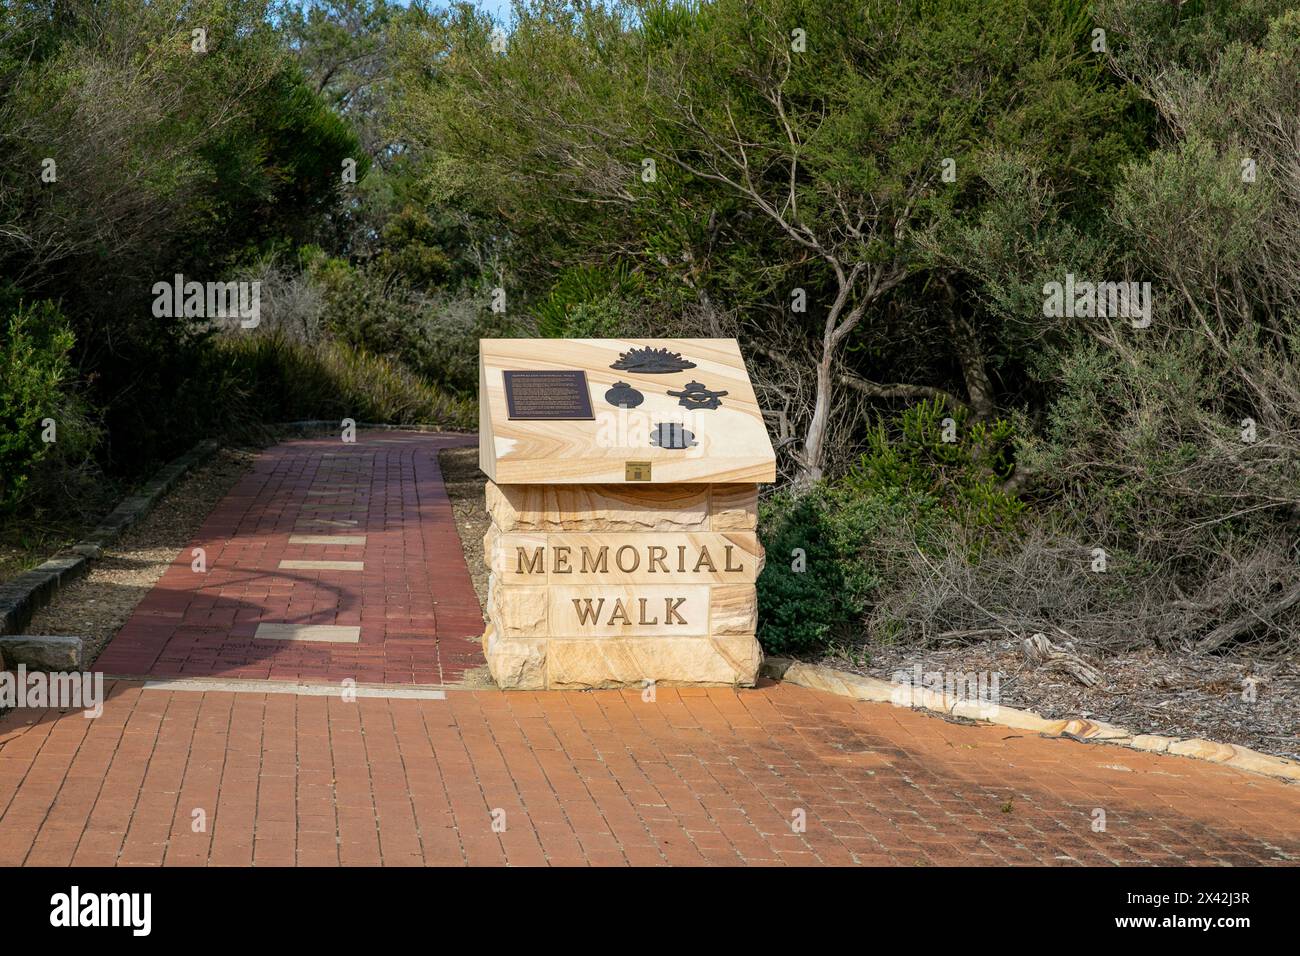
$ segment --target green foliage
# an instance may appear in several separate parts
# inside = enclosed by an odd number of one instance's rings
[[[74,373],[69,355],[75,342],[66,319],[54,304],[44,301],[17,307],[6,315],[0,327],[0,510],[12,510],[25,499],[46,494],[57,481],[59,468],[75,468],[84,461],[98,436],[79,399],[69,390]],[[43,439],[46,419],[54,422],[54,443]],[[53,469],[42,467],[49,459],[56,465]]]
[[[854,639],[882,586],[896,587],[914,574],[914,552],[940,556],[954,547],[975,561],[989,544],[1015,532],[1026,506],[1000,486],[1008,470],[1014,434],[1009,421],[971,422],[965,412],[949,413],[939,401],[923,401],[906,409],[890,428],[881,422],[869,432],[864,452],[843,479],[818,485],[803,495],[780,493],[763,504],[760,528],[769,559],[759,580],[760,610],[759,636],[765,648],[775,653],[819,652]],[[793,565],[795,549],[802,549],[806,563],[803,572]],[[872,624],[877,634],[889,627],[878,620]],[[945,431],[957,440],[944,442]]]
[[[764,502],[760,515],[760,525],[767,561],[757,583],[759,613],[758,637],[765,651],[776,654],[796,654],[821,647],[853,619],[854,608],[846,601],[841,557],[832,540],[828,504],[821,489],[799,496],[786,493]]]
[[[377,423],[437,425],[452,428],[471,428],[476,418],[472,404],[452,398],[393,361],[331,341],[311,346],[275,334],[222,340],[206,360],[203,374],[194,381],[191,400],[204,400],[222,412],[221,424],[235,432],[257,424],[296,420],[349,418]]]
[[[1168,149],[1155,151],[1144,165],[1131,167],[1116,192],[1113,219],[1122,228],[1143,240],[1133,251],[1135,258],[1149,263],[1178,264],[1183,296],[1212,297],[1221,274],[1249,274],[1260,266],[1260,239],[1275,205],[1277,185],[1268,177],[1251,184],[1242,182],[1241,158],[1194,134]]]
[[[298,66],[287,63],[268,79],[251,103],[244,122],[228,127],[222,135],[204,143],[197,153],[211,171],[206,202],[213,220],[226,225],[226,231],[216,235],[203,230],[195,255],[213,259],[241,251],[241,247],[276,242],[304,243],[319,239],[327,226],[327,215],[337,206],[344,159],[355,159],[357,181],[363,180],[371,164],[352,129],[309,85]]]
[[[767,651],[780,654],[816,653],[830,646],[855,639],[875,593],[889,572],[890,554],[873,546],[883,536],[914,525],[925,506],[917,493],[900,489],[874,494],[822,483],[803,493],[781,492],[764,501],[760,509],[760,533],[768,558],[759,580],[759,639]],[[918,536],[926,529],[917,526]]]
[[[745,195],[720,178],[743,175],[717,147],[737,136],[750,145],[748,177],[759,194],[780,197],[790,177],[786,157],[791,136],[800,144],[795,209],[811,234],[821,236],[837,223],[841,205],[873,199],[884,208],[924,220],[946,207],[980,202],[973,176],[985,149],[1022,149],[1073,202],[1091,202],[1098,186],[1110,182],[1140,136],[1127,114],[1133,99],[1088,49],[1090,20],[1082,0],[949,0],[941,4],[815,0],[721,0],[701,5],[655,1],[612,10],[547,3],[520,12],[506,57],[491,52],[486,21],[466,8],[449,13],[409,54],[411,107],[402,115],[411,135],[450,156],[438,171],[460,190],[496,196],[513,225],[547,227],[541,248],[550,249],[558,229],[575,228],[587,249],[639,249],[645,265],[709,284],[720,295],[724,278],[744,285],[779,274],[777,261],[799,261],[801,249],[768,216],[753,216]],[[958,187],[911,196],[910,181],[932,178],[938,157],[955,157],[962,172]],[[766,248],[764,275],[733,270],[734,258],[767,245],[775,236],[784,245]],[[906,251],[884,236],[858,251],[863,260],[882,261]],[[704,273],[702,257],[718,229],[726,230],[727,248],[711,261],[721,273]],[[807,30],[807,55],[789,56],[789,23]],[[637,181],[644,156],[661,156],[659,175],[652,185]],[[779,89],[787,130],[768,90]],[[467,112],[466,99],[492,107]],[[669,266],[653,254],[665,250]]]
[[[1294,11],[1294,0],[1194,0],[1178,4],[1150,3],[1143,0],[1099,0],[1096,6],[1101,21],[1118,34],[1115,55],[1119,65],[1129,72],[1146,69],[1145,57],[1157,53],[1162,68],[1191,77],[1208,70],[1234,44],[1261,45],[1269,31],[1271,23],[1281,16]]]
[[[405,282],[418,287],[439,287],[465,277],[461,265],[447,249],[458,238],[443,224],[436,223],[427,211],[408,204],[394,213],[381,230],[381,247],[378,266],[387,275],[401,278]]]
[[[324,302],[323,319],[332,337],[352,348],[398,361],[436,386],[460,395],[473,395],[477,389],[478,338],[509,336],[512,326],[506,318],[494,315],[487,308],[487,297],[470,288],[456,293],[424,293],[390,271],[391,261],[384,259],[356,266],[341,258],[319,256],[307,265],[311,280],[319,286]],[[402,255],[421,255],[409,244]]]
[[[625,265],[620,264],[611,269],[579,266],[564,270],[543,298],[533,306],[539,334],[552,338],[616,337],[626,333],[630,309],[628,303],[636,294],[636,283]]]
[[[881,422],[867,433],[866,450],[838,485],[849,495],[911,501],[914,524],[926,521],[937,511],[975,535],[1012,531],[1026,506],[1014,495],[1003,491],[1001,485],[1011,472],[1014,434],[1011,422],[1001,419],[992,422],[970,421],[966,411],[948,412],[940,400],[925,400],[904,410],[892,432]]]
[[[152,284],[179,273],[200,281],[224,281],[263,251],[331,237],[343,196],[339,188],[343,157],[355,157],[362,175],[368,162],[351,127],[314,91],[282,44],[264,0],[162,0],[144,5],[132,0],[70,0],[66,4],[20,4],[0,32],[0,216],[0,275],[12,276],[30,296],[57,297],[76,337],[74,360],[111,440],[100,449],[100,461],[115,473],[141,473],[196,441],[207,412],[173,401],[198,372],[208,341],[192,319],[154,317],[150,308]],[[191,49],[191,28],[198,23],[207,30],[208,50],[200,55]],[[46,157],[56,160],[56,180],[42,180]]]
[[[465,4],[438,15],[403,47],[405,102],[400,129],[430,156],[430,180],[455,201],[490,210],[521,285],[544,290],[534,310],[545,335],[587,334],[619,325],[618,304],[582,283],[604,286],[592,263],[624,262],[641,284],[632,312],[673,323],[676,335],[737,333],[768,351],[749,350],[771,408],[782,403],[794,437],[788,466],[808,479],[839,472],[846,440],[823,441],[816,428],[852,418],[839,375],[819,380],[814,365],[837,366],[870,381],[956,392],[972,380],[994,382],[976,412],[987,417],[1000,385],[1014,393],[1040,340],[1058,330],[1033,307],[1032,274],[1003,284],[997,310],[986,307],[976,230],[995,233],[1006,216],[998,205],[1025,192],[1002,167],[1011,162],[1055,204],[1056,234],[1074,238],[1095,228],[1123,164],[1146,150],[1150,131],[1137,97],[1089,47],[1093,22],[1085,0],[731,0],[582,5],[542,0],[519,7],[504,54],[491,49],[491,19]],[[1013,209],[1020,241],[1050,258],[1053,236],[1033,236],[1033,210]],[[1018,264],[1017,242],[1002,242],[999,263]],[[779,395],[791,376],[811,384],[802,394]],[[947,159],[955,161],[955,181],[940,178]],[[804,32],[807,49],[793,48],[795,27]],[[957,256],[952,237],[965,231],[968,241]],[[840,334],[826,335],[826,321],[846,323]],[[790,308],[797,287],[807,308]]]
[[[1043,433],[1026,441],[1020,453],[1024,465],[1045,476],[1071,506],[1062,510],[1063,523],[1104,528],[1111,540],[1135,553],[1177,555],[1184,568],[1216,559],[1218,533],[1289,534],[1287,505],[1300,478],[1300,449],[1285,437],[1292,410],[1300,408],[1300,372],[1288,353],[1277,355],[1274,341],[1252,329],[1235,337],[1232,349],[1260,389],[1277,403],[1275,410],[1256,410],[1233,373],[1203,337],[1187,333],[1166,341],[1160,351],[1140,352],[1127,361],[1096,346],[1081,346],[1055,356],[1062,389],[1049,411]],[[1293,343],[1300,340],[1300,316],[1279,316]],[[1249,420],[1267,439],[1243,440],[1243,422]]]

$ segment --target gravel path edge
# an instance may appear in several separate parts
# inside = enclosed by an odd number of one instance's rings
[[[95,559],[125,531],[141,519],[193,468],[205,462],[215,454],[219,446],[216,441],[206,440],[198,443],[188,451],[161,468],[139,491],[120,502],[86,538],[69,548],[70,554],[62,556],[57,555],[38,566],[0,585],[0,635],[20,634],[35,613],[50,604],[59,590],[85,574],[91,561]]]

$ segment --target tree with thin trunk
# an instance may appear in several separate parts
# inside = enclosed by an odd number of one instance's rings
[[[490,201],[540,264],[579,254],[589,265],[630,259],[652,283],[681,289],[705,335],[733,328],[760,365],[755,377],[770,400],[796,379],[799,401],[768,409],[780,418],[780,445],[801,484],[823,477],[847,394],[877,402],[935,397],[986,416],[996,407],[985,352],[997,342],[938,283],[925,286],[936,307],[914,311],[915,328],[889,331],[895,354],[884,354],[883,303],[928,264],[914,240],[920,230],[978,204],[976,147],[1031,146],[1064,190],[1101,172],[1087,164],[1113,162],[1115,154],[1090,125],[1119,111],[1122,100],[1104,87],[1104,63],[1088,54],[1082,5],[1041,0],[951,0],[937,5],[895,0],[745,0],[573,7],[544,1],[518,13],[507,39],[469,9],[451,13],[406,49],[412,79],[403,117],[406,135],[431,155],[440,182]]]

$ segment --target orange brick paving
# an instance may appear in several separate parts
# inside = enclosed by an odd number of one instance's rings
[[[1300,861],[1300,788],[1216,765],[1102,746],[1024,736],[1006,728],[960,725],[888,705],[853,702],[789,685],[766,685],[754,690],[660,688],[652,703],[636,692],[536,693],[449,691],[446,700],[358,699],[244,693],[143,690],[137,682],[115,682],[102,718],[86,720],[79,712],[15,711],[0,720],[0,865],[312,865],[1099,864],[1294,864]],[[1096,808],[1105,811],[1106,831],[1092,830]],[[801,809],[807,818],[804,833],[791,826]]]
[[[1113,864],[1280,864],[1300,862],[1300,788],[1205,763],[1022,735],[1003,728],[962,726],[888,705],[851,702],[787,684],[753,690],[660,688],[653,702],[634,692],[526,694],[451,689],[445,700],[322,697],[279,694],[145,690],[139,681],[117,680],[102,717],[22,709],[0,718],[0,865],[296,865]],[[108,674],[288,679],[333,684],[344,678],[395,684],[451,683],[480,663],[481,619],[436,461],[437,450],[473,437],[362,433],[354,446],[331,440],[288,442],[269,450],[208,518],[192,546],[207,550],[208,572],[194,573],[186,547],[94,665]],[[254,639],[259,622],[359,626],[359,645],[316,645]],[[293,533],[365,533],[365,546],[289,544]],[[363,560],[362,572],[281,570],[283,560]],[[1105,811],[1106,831],[1092,830],[1097,809]]]

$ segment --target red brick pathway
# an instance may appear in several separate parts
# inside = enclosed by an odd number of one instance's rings
[[[212,677],[431,684],[456,682],[468,668],[481,665],[482,620],[437,462],[438,449],[475,443],[475,436],[382,432],[359,432],[355,444],[333,438],[286,442],[260,454],[253,468],[222,501],[97,660],[95,668],[113,676]],[[359,643],[347,644],[254,639],[259,623],[360,626]],[[285,570],[279,566],[282,561],[362,561],[365,570]],[[365,535],[365,545],[289,544],[292,535]],[[193,548],[205,549],[206,573],[193,570]]]
[[[638,692],[503,693],[452,689],[440,700],[329,696],[147,688],[138,680],[117,680],[101,717],[24,708],[0,718],[0,865],[336,864],[1300,864],[1300,787],[1189,759],[1034,737],[1001,727],[965,726],[890,705],[853,702],[786,684],[750,690],[660,688],[649,702]],[[209,518],[193,546],[206,549],[208,572],[194,572],[188,547],[101,656],[96,669],[118,674],[437,684],[454,682],[479,657],[480,616],[435,458],[437,449],[473,438],[381,433],[348,445],[329,440],[290,442],[269,451]],[[360,644],[290,644],[251,637],[260,623],[359,625]],[[366,534],[366,546],[288,545],[292,533]],[[364,571],[284,571],[285,560],[363,560]]]
[[[1005,728],[959,725],[893,706],[849,701],[786,684],[746,691],[660,688],[653,703],[635,693],[449,691],[445,700],[343,699],[252,693],[158,691],[119,681],[100,719],[47,711],[17,711],[0,720],[0,865],[646,864],[1294,864],[1300,861],[1300,788],[1217,765],[1111,747],[1032,737]]]

